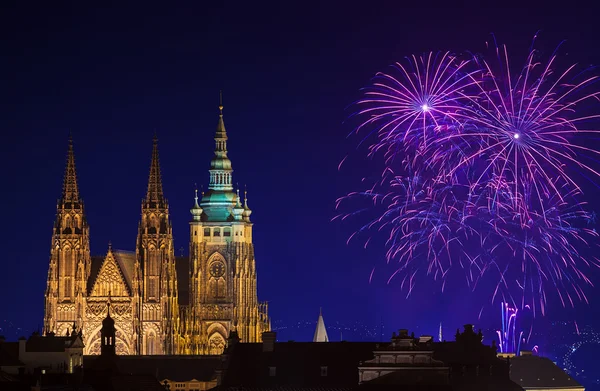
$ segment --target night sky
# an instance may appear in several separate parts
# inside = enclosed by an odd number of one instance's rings
[[[345,243],[356,226],[334,222],[336,198],[358,188],[374,164],[362,157],[365,151],[356,151],[357,138],[347,138],[353,127],[345,121],[353,110],[348,109],[374,74],[406,55],[434,50],[483,51],[491,33],[518,55],[524,55],[535,32],[541,30],[538,47],[551,52],[564,39],[564,51],[572,63],[597,64],[600,59],[600,31],[594,10],[583,8],[551,8],[547,5],[531,5],[529,9],[485,9],[449,6],[436,7],[434,2],[339,2],[335,4],[183,1],[155,7],[148,2],[99,8],[60,5],[56,2],[3,6],[0,15],[2,33],[0,67],[0,165],[2,172],[0,199],[4,217],[1,229],[0,320],[30,332],[42,325],[44,296],[56,202],[61,193],[69,130],[73,135],[79,184],[90,226],[92,255],[105,254],[109,240],[116,249],[134,250],[142,199],[145,195],[154,130],[158,134],[164,189],[170,203],[176,246],[187,254],[189,210],[193,203],[194,183],[206,186],[217,118],[219,90],[223,90],[224,112],[235,183],[247,185],[254,229],[260,300],[269,300],[272,319],[286,325],[301,321],[315,321],[322,306],[326,323],[385,325],[386,329],[407,327],[434,334],[441,320],[450,333],[465,322],[475,323],[482,304],[490,300],[458,291],[441,294],[438,285],[424,283],[408,300],[396,281],[386,282],[394,267],[385,265],[383,248],[362,248],[361,242]],[[576,315],[581,323],[591,322],[591,312],[600,308],[599,296],[592,294],[591,305],[581,304]],[[301,340],[311,338],[312,330],[286,333],[285,338]],[[574,313],[553,307],[548,318],[566,319]],[[499,311],[491,311],[482,328],[499,321]],[[343,171],[336,169],[346,154],[352,154]],[[586,194],[596,210],[598,193]],[[370,285],[368,279],[374,265],[378,268]]]

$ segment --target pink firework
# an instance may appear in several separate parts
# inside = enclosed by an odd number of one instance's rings
[[[446,133],[449,129],[459,125],[457,114],[464,106],[469,97],[464,92],[477,82],[474,77],[479,70],[465,71],[468,66],[473,66],[474,60],[460,60],[449,52],[441,53],[430,53],[420,56],[411,56],[403,63],[397,62],[392,68],[392,73],[378,73],[370,86],[366,89],[365,98],[358,102],[360,109],[355,115],[368,118],[358,127],[357,131],[374,128],[379,141],[371,146],[371,153],[375,153],[382,149],[386,150],[387,159],[392,159],[398,155],[398,146],[403,146],[403,153],[414,159],[430,140]]]

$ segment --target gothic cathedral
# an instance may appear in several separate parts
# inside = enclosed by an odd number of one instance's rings
[[[90,256],[90,236],[83,203],[77,183],[73,145],[70,139],[62,195],[58,202],[56,218],[53,230],[51,253],[45,298],[45,331],[63,335],[75,329],[82,332],[86,354],[99,354],[101,349],[100,331],[109,303],[115,324],[117,354],[221,354],[231,330],[235,330],[242,342],[259,342],[263,332],[270,329],[267,304],[257,302],[257,279],[248,199],[245,193],[243,203],[238,192],[233,191],[231,162],[227,156],[227,137],[221,107],[215,138],[215,153],[210,165],[210,178],[208,190],[199,201],[197,192],[191,212],[189,257],[175,257],[168,202],[163,193],[157,142],[154,138],[147,194],[142,204],[135,252],[111,249],[110,243],[105,257]]]

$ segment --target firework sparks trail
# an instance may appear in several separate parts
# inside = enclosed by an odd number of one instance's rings
[[[532,329],[531,324],[529,327],[524,329],[519,315],[524,309],[530,309],[530,306],[525,306],[522,311],[510,306],[509,303],[503,302],[501,304],[501,330],[497,330],[500,353],[511,353],[519,356],[522,348],[522,344],[528,344],[532,333]],[[533,348],[536,350],[537,346]]]

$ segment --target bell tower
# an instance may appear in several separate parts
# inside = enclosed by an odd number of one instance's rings
[[[137,316],[138,320],[136,330],[139,354],[174,354],[175,336],[178,332],[178,300],[172,227],[169,214],[168,200],[164,197],[158,151],[158,140],[156,135],[153,140],[153,146],[147,192],[146,196],[142,203],[140,224],[138,228],[136,274],[134,281],[134,300],[137,304]]]
[[[62,195],[57,204],[56,218],[53,230],[51,252],[45,297],[45,313],[44,324],[45,332],[54,332],[58,335],[65,335],[70,325],[75,323],[82,327],[84,323],[85,299],[87,295],[87,281],[90,274],[91,262],[89,244],[89,227],[85,218],[84,207],[78,187],[72,138],[69,137],[67,161],[63,184]]]
[[[234,192],[232,182],[232,166],[227,154],[227,135],[223,118],[223,107],[221,103],[218,123],[215,135],[215,152],[210,164],[208,189],[199,203],[197,192],[194,205],[190,211],[192,215],[190,226],[190,306],[193,311],[192,324],[186,337],[191,354],[221,354],[231,331],[235,330],[243,342],[259,342],[263,331],[268,331],[268,320],[266,304],[258,303],[256,285],[256,273],[252,235],[251,211],[248,206],[246,196],[243,205],[238,190]]]

